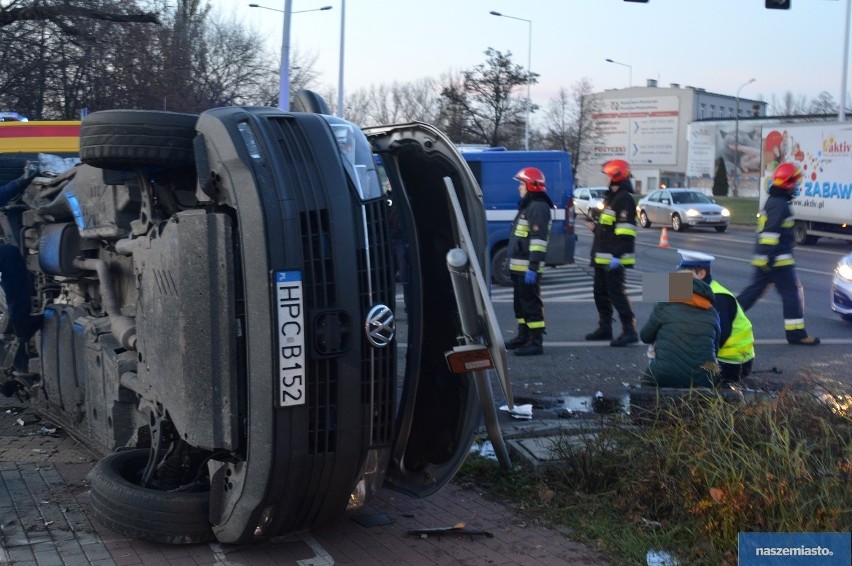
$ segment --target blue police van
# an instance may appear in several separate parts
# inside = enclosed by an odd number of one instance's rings
[[[544,172],[548,194],[556,206],[552,213],[551,237],[548,246],[547,266],[555,266],[574,263],[574,252],[576,240],[573,209],[574,184],[570,156],[564,151],[547,150],[537,151],[511,151],[504,148],[470,148],[460,147],[461,153],[482,189],[486,212],[488,236],[488,256],[491,261],[492,280],[499,285],[512,286],[508,268],[507,246],[513,221],[518,209],[518,182],[513,179],[514,175],[524,167],[535,167]]]

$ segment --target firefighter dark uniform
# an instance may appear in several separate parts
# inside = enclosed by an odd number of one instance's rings
[[[543,353],[543,335],[545,331],[545,323],[540,288],[540,277],[544,268],[551,225],[551,211],[554,206],[546,191],[544,174],[537,168],[527,167],[518,172],[514,179],[518,180],[521,199],[518,212],[514,220],[508,246],[509,267],[514,289],[513,306],[518,325],[517,336],[506,343],[506,347],[517,355],[538,355]]]
[[[620,347],[638,342],[635,316],[626,293],[624,268],[633,268],[635,264],[634,254],[636,231],[635,202],[632,195],[629,164],[622,160],[611,160],[604,164],[603,171],[610,179],[609,190],[604,199],[604,209],[593,227],[594,237],[591,253],[591,264],[594,268],[593,296],[599,316],[598,328],[585,336],[585,340],[611,340],[610,345]],[[612,325],[613,310],[617,311],[623,330],[619,337],[613,340]]]
[[[0,244],[0,283],[5,294],[9,316],[14,333],[23,339],[29,339],[41,324],[41,316],[31,316],[30,312],[31,308],[32,283],[25,261],[18,246],[10,244]],[[20,195],[26,188],[39,171],[37,162],[27,162],[23,175],[19,178],[0,186],[0,206],[6,206],[10,200]]]
[[[793,230],[794,220],[789,202],[795,195],[795,191],[802,177],[802,173],[797,166],[791,163],[782,163],[775,171],[769,193],[758,221],[758,239],[752,263],[755,267],[752,282],[737,298],[744,311],[748,311],[757,301],[770,284],[774,284],[782,299],[785,332],[788,343],[800,345],[815,345],[820,343],[818,338],[809,336],[805,330],[803,289],[798,279],[792,252],[794,241]]]
[[[705,253],[682,250],[677,250],[682,258],[678,268],[690,269],[696,276],[709,285],[715,296],[715,308],[718,313],[720,326],[720,346],[716,356],[720,369],[720,381],[738,381],[750,374],[755,355],[752,325],[732,293],[711,276],[711,266],[714,256]]]

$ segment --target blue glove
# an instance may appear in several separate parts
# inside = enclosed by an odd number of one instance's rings
[[[612,271],[613,270],[621,268],[621,260],[618,258],[614,257],[610,260],[609,267]]]
[[[532,285],[536,283],[537,279],[537,272],[532,270],[528,270],[525,274],[524,281],[527,285]]]

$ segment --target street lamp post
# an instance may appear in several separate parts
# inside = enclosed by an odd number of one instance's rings
[[[337,116],[343,119],[344,115],[344,56],[345,34],[345,22],[346,2],[345,0],[341,0],[341,13],[340,36],[339,66],[338,85],[338,93]]]
[[[627,145],[625,153],[625,159],[629,164],[630,160],[631,136],[632,132],[632,117],[629,106],[627,110],[628,115],[627,138]],[[632,65],[620,62],[607,58],[606,61],[607,62],[627,67],[629,72],[629,87],[632,87]]]
[[[248,7],[266,9],[284,14],[284,26],[282,36],[281,63],[280,68],[279,108],[285,111],[289,111],[289,81],[290,67],[289,62],[290,40],[290,20],[291,14],[318,11],[332,10],[332,6],[325,6],[306,10],[292,11],[292,0],[285,0],[284,10],[280,10],[264,6],[254,3],[250,3]]]
[[[735,106],[735,134],[734,138],[735,148],[734,147],[735,164],[733,196],[738,198],[738,182],[740,174],[739,155],[740,155],[739,144],[739,128],[740,106],[739,106],[741,90],[746,86],[756,81],[755,78],[751,78],[740,86],[737,91]]]
[[[842,60],[841,87],[840,94],[839,114],[838,117],[840,121],[845,121],[846,117],[847,78],[848,74],[848,65],[850,34],[850,10],[852,10],[852,0],[847,0],[846,7],[844,38],[843,44],[844,48]]]
[[[532,33],[532,24],[531,20],[523,18],[508,15],[495,11],[490,11],[491,15],[513,19],[521,21],[527,22],[528,26],[528,55],[527,78],[527,86],[526,109],[524,144],[525,150],[529,150],[529,128],[531,105],[531,82],[532,78],[531,67],[531,55]]]

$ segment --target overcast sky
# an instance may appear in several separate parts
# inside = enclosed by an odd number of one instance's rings
[[[847,0],[793,0],[791,10],[766,10],[763,0],[649,0],[647,4],[619,0],[347,0],[345,9],[344,93],[381,83],[406,82],[467,69],[485,61],[484,51],[490,47],[512,54],[513,61],[525,67],[531,52],[528,48],[532,28],[531,70],[540,74],[539,83],[532,86],[532,101],[543,106],[563,87],[567,89],[586,76],[597,90],[626,87],[632,75],[632,86],[645,85],[647,79],[656,79],[661,87],[675,82],[733,96],[751,78],[756,79],[739,93],[744,98],[779,98],[787,91],[813,99],[823,90],[840,100]],[[316,54],[321,83],[334,86],[338,84],[342,0],[292,0],[293,12],[331,5],[332,10],[292,14],[291,49]],[[284,13],[249,7],[244,0],[209,0],[215,8],[261,33],[275,52],[280,54]],[[260,4],[283,11],[285,0],[255,0]],[[489,15],[491,10],[533,22]],[[625,65],[605,62],[608,57]]]

